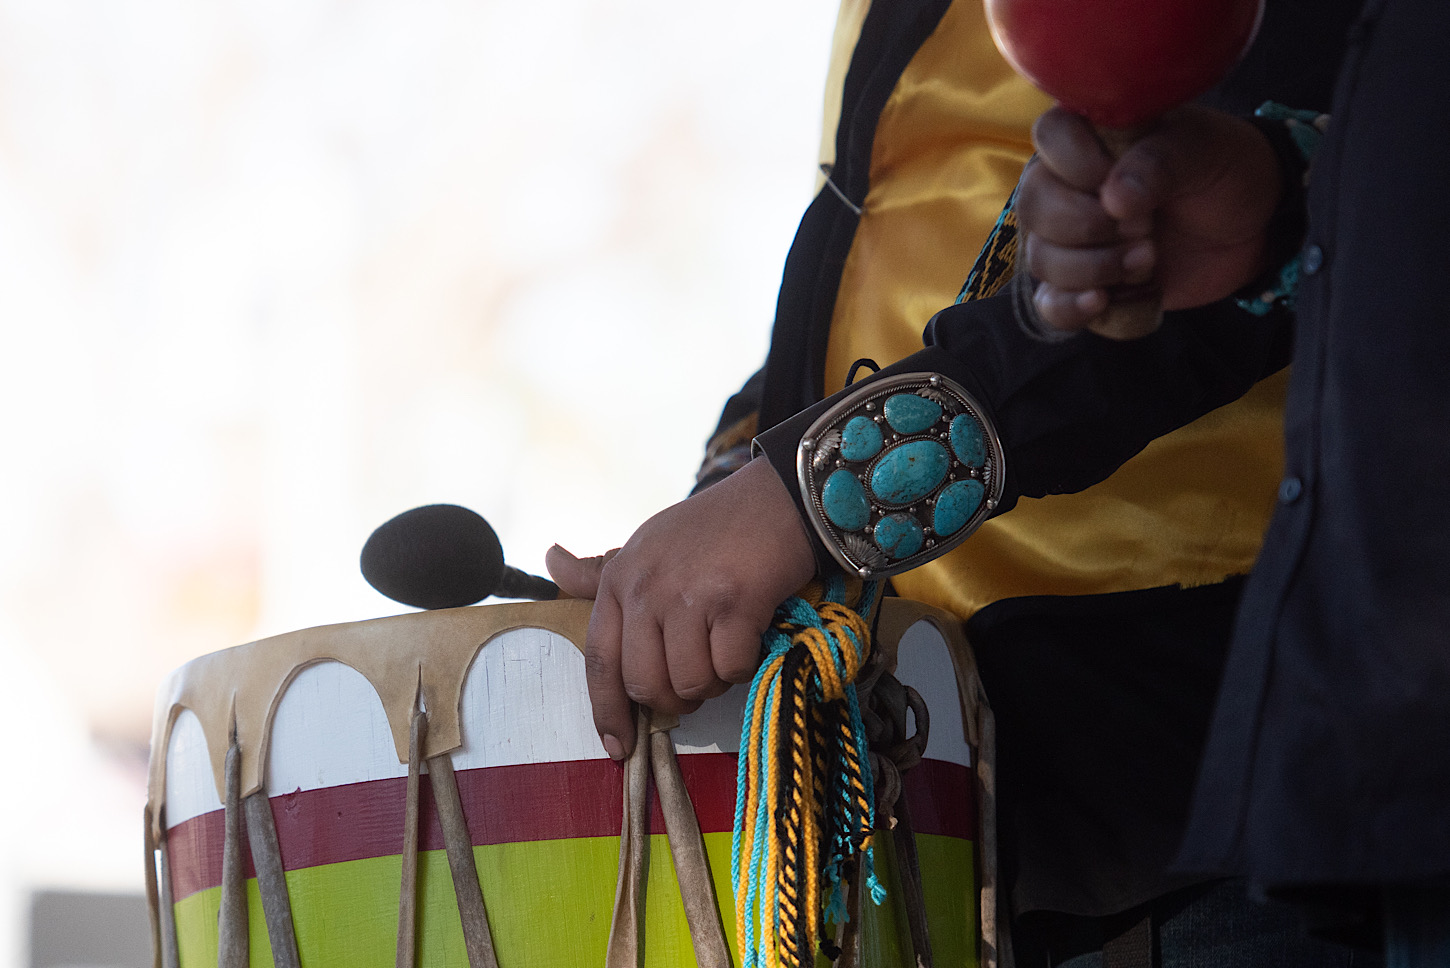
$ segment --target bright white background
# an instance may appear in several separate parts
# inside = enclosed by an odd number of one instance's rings
[[[684,495],[721,402],[763,359],[783,256],[811,194],[834,0],[737,0],[727,5],[644,0],[125,0],[0,0],[0,627],[0,736],[7,766],[0,796],[0,966],[23,964],[25,899],[35,887],[140,889],[142,780],[152,693],[163,674],[190,657],[269,634],[398,611],[358,577],[356,556],[370,529],[408,506],[443,501],[470,505],[495,523],[511,564],[535,570],[552,541],[591,554],[619,544],[642,518]]]

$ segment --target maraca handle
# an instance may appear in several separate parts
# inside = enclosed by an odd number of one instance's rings
[[[1116,340],[1131,340],[1147,336],[1158,329],[1162,321],[1161,298],[1155,294],[1111,302],[1107,309],[1089,324],[1088,328],[1099,335]],[[1095,130],[1105,146],[1115,159],[1120,157],[1151,128],[1151,123],[1126,129],[1111,128],[1095,125]]]
[[[1135,143],[1154,128],[1155,124],[1149,123],[1126,128],[1115,128],[1094,124],[1094,129],[1100,139],[1114,159],[1119,159]]]
[[[1163,320],[1161,301],[1156,295],[1146,298],[1110,303],[1107,309],[1087,325],[1088,329],[1107,338],[1123,341],[1141,338],[1155,332],[1160,326]]]

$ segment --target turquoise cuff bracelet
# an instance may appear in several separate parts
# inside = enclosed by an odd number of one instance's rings
[[[869,381],[823,414],[809,427],[797,450],[797,472],[808,519],[832,557],[849,573],[871,580],[902,573],[946,553],[972,533],[995,510],[1004,488],[1003,455],[999,439],[978,402],[957,383],[938,374],[921,372]]]

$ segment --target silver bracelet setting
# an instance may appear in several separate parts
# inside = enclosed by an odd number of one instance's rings
[[[1003,454],[999,438],[977,401],[960,385],[940,374],[919,372],[870,381],[841,400],[812,424],[797,448],[797,473],[809,520],[831,555],[845,570],[864,579],[884,578],[912,569],[951,550],[978,528],[998,505],[1004,485]]]

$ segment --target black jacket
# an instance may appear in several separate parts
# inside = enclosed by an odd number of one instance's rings
[[[1316,159],[1310,188],[1306,272],[1299,291],[1299,322],[1286,417],[1286,474],[1278,508],[1242,603],[1182,859],[1196,868],[1241,870],[1269,886],[1404,882],[1450,873],[1450,326],[1450,117],[1450,75],[1442,43],[1450,34],[1450,5],[1430,0],[1371,0],[1354,27],[1335,93],[1332,123]]]

